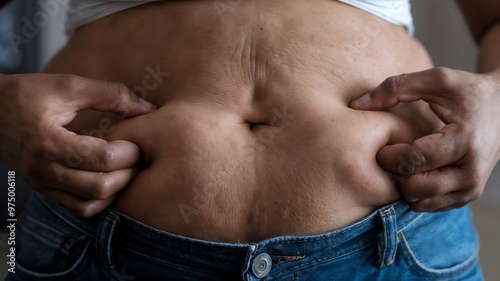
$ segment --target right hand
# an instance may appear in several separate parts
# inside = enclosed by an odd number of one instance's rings
[[[427,102],[434,115],[442,119],[442,125],[410,144],[402,143],[385,146],[377,154],[377,159],[382,168],[390,172],[400,175],[399,189],[413,210],[421,212],[444,211],[461,207],[480,197],[484,189],[489,176],[499,160],[500,150],[500,114],[498,110],[500,103],[499,93],[500,87],[500,76],[498,72],[478,74],[445,68],[434,68],[423,71],[390,77],[372,91],[352,103],[352,107],[359,110],[385,110],[393,107],[401,102],[409,103],[421,100]]]
[[[140,150],[138,146],[132,143],[120,140],[108,142],[102,139],[78,135],[63,128],[74,119],[78,111],[85,109],[116,112],[123,117],[132,117],[148,113],[154,110],[155,106],[137,97],[125,86],[119,83],[106,82],[72,75],[40,74],[0,75],[0,158],[23,177],[33,189],[54,199],[61,205],[82,216],[89,217],[103,210],[114,200],[117,192],[125,187],[133,179],[135,172],[134,167],[139,158]]]

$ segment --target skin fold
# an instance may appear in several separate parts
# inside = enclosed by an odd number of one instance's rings
[[[479,51],[477,73],[451,69],[441,67],[413,73],[406,73],[390,77],[373,90],[351,103],[352,108],[360,110],[388,110],[401,102],[410,103],[418,101],[425,101],[444,124],[429,134],[425,134],[410,144],[402,144],[390,145],[381,149],[377,155],[378,162],[386,170],[400,175],[399,190],[414,211],[444,211],[463,206],[480,197],[491,173],[500,158],[500,121],[498,109],[500,105],[500,53],[498,47],[500,43],[500,2],[492,0],[473,1],[469,0],[460,0],[456,2],[461,8],[472,34],[478,43]],[[405,167],[403,174],[400,170],[403,162]]]
[[[370,14],[339,2],[322,0],[238,1],[229,7],[217,5],[215,1],[172,1],[148,4],[110,16],[77,30],[69,42],[45,69],[45,73],[67,73],[101,80],[121,82],[157,107],[153,112],[131,118],[127,114],[105,113],[89,110],[81,111],[67,128],[79,134],[85,133],[110,140],[124,140],[136,144],[142,152],[136,175],[129,185],[118,194],[112,208],[155,227],[177,234],[215,241],[236,242],[256,241],[278,235],[308,235],[340,228],[356,221],[381,206],[400,199],[401,195],[386,171],[377,162],[377,152],[387,144],[408,143],[442,125],[424,102],[400,106],[390,112],[355,110],[349,107],[351,102],[374,88],[390,76],[432,68],[431,60],[420,44],[408,35],[403,27],[392,25]],[[98,198],[104,200],[115,193],[104,189]]]

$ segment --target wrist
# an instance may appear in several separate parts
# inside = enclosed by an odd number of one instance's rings
[[[500,44],[500,21],[495,24],[486,32],[481,41],[480,44],[478,63],[478,68],[479,72],[484,73],[496,73],[500,76],[500,52],[498,48]]]
[[[500,108],[500,68],[499,68],[494,71],[494,72],[490,73],[490,78],[494,86],[493,87],[493,91],[492,95],[493,95],[494,108]],[[496,120],[497,122],[497,139],[500,139],[500,113],[497,112]],[[497,162],[499,162],[500,160],[500,142],[498,143],[497,154]]]

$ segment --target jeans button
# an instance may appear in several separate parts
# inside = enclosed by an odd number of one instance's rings
[[[252,271],[255,276],[259,278],[262,278],[267,276],[271,270],[272,265],[272,261],[270,256],[266,253],[262,253],[255,257],[255,258],[252,264]]]

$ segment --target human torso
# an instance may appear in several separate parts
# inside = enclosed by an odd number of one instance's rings
[[[305,235],[329,231],[354,222],[380,206],[399,199],[400,195],[387,174],[376,162],[376,152],[387,143],[412,141],[412,132],[407,123],[390,113],[355,111],[347,106],[352,100],[370,90],[388,76],[428,68],[430,62],[424,50],[404,30],[365,12],[338,2],[325,0],[269,0],[242,1],[170,1],[148,4],[119,13],[81,28],[47,68],[47,72],[68,73],[124,83],[159,107],[153,113],[119,122],[106,132],[108,139],[124,139],[137,143],[143,154],[138,175],[120,195],[112,207],[147,224],[176,234],[216,241],[236,242],[255,241],[276,235]],[[78,132],[95,130],[101,120],[115,116],[89,111],[80,113],[71,128]]]

